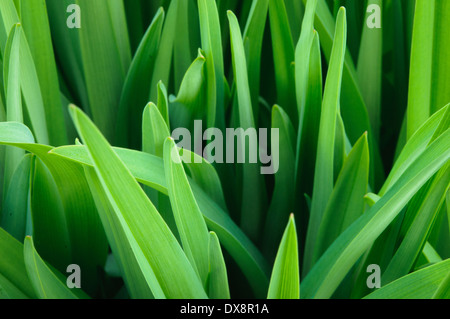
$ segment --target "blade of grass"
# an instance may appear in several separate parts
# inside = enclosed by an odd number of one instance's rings
[[[282,238],[275,262],[274,264],[267,297],[269,299],[299,299],[300,295],[300,277],[298,251],[297,236],[294,217],[291,213],[288,224]]]
[[[414,133],[424,122],[430,115],[431,91],[433,60],[433,34],[435,19],[435,0],[427,1],[421,0],[417,0],[415,10],[413,35],[411,53],[411,60],[407,115],[407,139],[409,140]]]
[[[227,272],[225,263],[220,245],[219,240],[217,236],[214,232],[210,232],[209,241],[209,262],[208,285],[208,292],[209,298],[214,299],[230,299],[230,295],[228,281]]]
[[[357,70],[358,81],[361,92],[364,98],[375,140],[379,141],[380,131],[381,104],[382,68],[383,42],[383,28],[376,28],[370,29],[366,22],[363,26],[362,36],[358,59]],[[383,0],[369,0],[366,6],[371,6],[375,5],[383,10]],[[365,22],[373,13],[370,11],[366,13],[364,20]]]
[[[369,158],[367,136],[365,133],[355,145],[347,158],[331,195],[323,216],[319,231],[322,236],[318,236],[315,245],[315,261],[319,258],[341,233],[342,233],[356,220],[364,213],[364,196],[367,192],[369,165]]]
[[[272,128],[279,129],[279,145],[272,145],[273,148],[278,147],[280,152],[279,159],[279,169],[275,176],[275,186],[267,216],[265,222],[263,241],[264,252],[269,260],[274,260],[280,241],[286,228],[285,223],[286,219],[293,210],[295,194],[294,189],[294,177],[292,173],[295,163],[295,153],[294,149],[295,137],[294,129],[287,113],[279,106],[275,105],[272,110]]]
[[[183,248],[191,264],[196,271],[202,283],[205,288],[209,269],[208,252],[209,238],[206,224],[191,189],[174,141],[169,137],[164,144],[164,165],[169,197],[172,207],[176,223],[180,236]]]
[[[116,130],[116,140],[118,144],[122,146],[129,145],[134,148],[138,148],[140,140],[138,138],[140,125],[138,125],[143,108],[146,104],[150,93],[151,75],[154,68],[155,59],[159,45],[164,17],[164,13],[161,8],[156,14],[152,22],[140,43],[132,62],[125,81],[121,95],[119,106]]]
[[[283,107],[291,119],[295,128],[298,126],[297,118],[298,114],[296,107],[294,104],[295,98],[295,84],[291,67],[292,62],[294,62],[295,58],[294,46],[293,42],[287,13],[285,3],[284,1],[270,0],[269,3],[269,13],[271,33],[275,72],[275,79],[277,91],[277,103]]]
[[[224,68],[220,21],[215,0],[198,0],[198,6],[200,23],[201,39],[202,47],[205,53],[206,63],[207,93],[207,127],[216,127],[223,130],[225,126],[224,111],[225,113],[224,100],[225,93],[224,84]]]

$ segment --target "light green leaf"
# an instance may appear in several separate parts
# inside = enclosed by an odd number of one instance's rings
[[[4,230],[5,229],[0,228],[0,256],[8,256],[8,258],[0,258],[0,291],[2,291],[3,296],[13,299],[17,298],[21,299],[32,298],[36,298],[36,295],[33,289],[27,274],[24,261],[23,249],[23,245]]]
[[[393,282],[379,289],[364,298],[366,299],[429,299],[433,297],[447,276],[450,270],[450,259],[446,260],[412,273]]]
[[[31,237],[27,236],[25,240],[23,252],[26,271],[30,279],[33,288],[39,299],[68,299],[89,298],[82,291],[75,288],[77,292],[71,291],[66,284],[66,283],[61,280],[65,278],[61,273],[59,276],[52,271],[40,257],[35,248]]]
[[[196,270],[203,285],[206,286],[206,282],[209,268],[208,253],[209,238],[206,224],[188,182],[177,147],[172,139],[168,137],[164,144],[164,165],[165,173],[168,189],[169,198],[172,206],[173,212],[183,248],[192,266]]]
[[[280,245],[274,264],[267,298],[270,299],[298,299],[300,295],[299,261],[298,257],[297,236],[295,223],[293,215],[291,215],[282,239]]]
[[[95,171],[98,176],[116,217],[129,228],[133,238],[138,244],[151,267],[164,293],[167,298],[205,298],[206,294],[195,272],[175,238],[144,192],[120,159],[111,148],[108,143],[91,121],[78,109],[72,107],[71,112],[78,131],[87,146],[89,156],[94,164]]]
[[[208,286],[208,292],[209,298],[214,299],[230,299],[230,295],[228,283],[227,271],[225,263],[220,245],[219,240],[217,236],[214,232],[210,232],[209,241],[209,263]]]

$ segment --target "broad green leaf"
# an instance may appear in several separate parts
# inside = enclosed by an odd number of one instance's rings
[[[270,299],[298,299],[300,296],[300,285],[299,264],[296,227],[293,215],[291,215],[282,239],[280,245],[274,264],[267,298]]]
[[[55,241],[63,244],[67,242],[66,236],[68,235],[70,240],[70,247],[64,247],[64,252],[48,250],[52,256],[43,255],[42,247],[39,247],[42,255],[46,260],[50,260],[53,255],[60,258],[59,262],[60,266],[71,264],[74,260],[83,269],[82,284],[86,292],[91,293],[98,280],[97,267],[103,266],[107,255],[107,245],[106,238],[84,175],[83,168],[75,164],[48,153],[53,147],[38,144],[34,144],[34,139],[29,129],[21,123],[9,122],[0,124],[0,144],[14,146],[26,150],[40,158],[50,172],[59,191],[53,194],[55,198],[60,197],[64,208],[64,218],[57,219],[62,222],[53,226],[59,231],[52,234],[60,233],[64,236]],[[47,194],[40,200],[50,200]],[[71,260],[65,260],[60,256],[69,256]],[[40,233],[48,236],[47,231]],[[48,227],[44,222],[43,227]],[[65,272],[65,268],[59,270]]]
[[[21,299],[32,298],[37,298],[26,272],[23,251],[23,245],[4,230],[5,229],[0,228],[0,256],[8,256],[8,258],[0,258],[0,291],[2,290],[3,296],[13,299],[17,298]]]
[[[55,181],[51,173],[44,163],[39,158],[35,158],[32,170],[31,195],[30,195],[34,242],[41,255],[54,266],[62,272],[72,260],[71,256],[72,250],[70,239],[70,234],[68,231],[67,221],[62,201]]]
[[[87,146],[89,156],[94,164],[94,168],[115,214],[121,223],[129,227],[134,239],[141,248],[157,279],[164,293],[167,298],[205,298],[206,294],[193,268],[175,238],[138,183],[89,118],[78,109],[72,107],[71,112],[78,131]]]
[[[59,278],[46,264],[41,258],[35,248],[31,237],[26,236],[23,251],[26,270],[32,286],[39,299],[76,299],[80,298],[75,292],[68,288],[65,282],[61,281],[65,277],[60,274]],[[81,291],[77,293],[85,298],[89,298]]]
[[[303,296],[307,298],[329,298],[351,268],[361,256],[394,219],[413,196],[450,158],[450,130],[448,130],[434,141],[414,162],[404,173],[401,177],[381,199],[339,236],[303,280],[302,287]]]
[[[164,11],[161,9],[158,11],[140,43],[129,70],[124,84],[120,100],[116,130],[116,139],[119,145],[129,145],[137,148],[139,145],[139,133],[142,110],[147,103],[150,92],[151,79],[150,75],[154,69],[155,59],[159,45],[163,21],[164,21]]]
[[[1,214],[1,221],[0,223],[1,227],[18,240],[22,242],[25,237],[26,224],[28,205],[28,198],[30,190],[30,179],[31,155],[25,155],[13,175],[11,179],[12,182],[5,197]]]
[[[261,297],[262,292],[266,291],[268,283],[267,274],[267,263],[253,244],[220,206],[208,197],[204,191],[192,181],[190,184],[195,197],[200,209],[203,214],[208,227],[217,234],[222,244],[235,260],[238,264],[244,273],[256,294]],[[130,171],[137,181],[153,188],[165,194],[168,194],[162,159],[145,153],[118,148],[114,148],[114,150]],[[64,159],[88,166],[94,165],[84,146],[67,146],[54,149],[51,154],[63,157]]]
[[[183,248],[191,264],[198,274],[202,283],[206,288],[206,282],[209,268],[208,253],[209,241],[208,230],[205,222],[188,182],[177,147],[172,139],[168,137],[164,144],[164,166],[166,179],[168,187],[168,193]]]
[[[334,180],[333,173],[335,133],[337,115],[339,111],[342,76],[346,44],[346,16],[345,9],[341,8],[338,17],[336,24],[336,34],[334,38],[333,50],[325,86],[320,124],[318,142],[311,211],[306,241],[303,273],[307,274],[314,263],[313,253],[314,247],[326,205],[329,199],[333,189]]]
[[[105,230],[106,235],[112,251],[116,259],[129,294],[132,298],[143,299],[151,299],[155,298],[162,299],[166,297],[160,286],[150,265],[147,261],[141,249],[127,226],[122,224],[118,217],[113,213],[113,209],[103,189],[100,181],[93,167],[85,167],[85,172],[87,180],[98,210],[99,215]]]
[[[450,260],[449,259],[412,273],[397,280],[379,289],[364,298],[366,299],[429,299],[433,297],[447,276],[450,271]]]
[[[210,232],[209,239],[209,262],[208,285],[208,292],[209,298],[214,299],[230,299],[230,294],[229,290],[228,281],[227,271],[225,263],[220,245],[219,240],[217,236],[214,232]]]
[[[450,299],[450,272],[449,270],[447,277],[443,280],[433,296],[432,295],[432,299]]]

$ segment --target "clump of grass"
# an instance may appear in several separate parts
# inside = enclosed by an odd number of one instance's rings
[[[0,107],[0,297],[5,298],[338,298],[448,298],[450,265],[450,130],[449,44],[445,37],[450,21],[450,1],[255,0],[251,1],[217,0],[1,0],[0,5],[1,100]],[[279,168],[274,176],[260,174],[261,163],[213,163],[186,149],[180,154],[170,132],[178,128],[188,128],[194,136],[194,120],[202,120],[206,128],[275,128],[280,135],[268,148],[279,149]],[[80,266],[81,289],[67,286],[68,265]],[[380,269],[380,289],[370,286],[368,269]],[[81,19],[81,28],[68,28],[67,19]],[[381,28],[373,28],[370,19],[381,19]]]

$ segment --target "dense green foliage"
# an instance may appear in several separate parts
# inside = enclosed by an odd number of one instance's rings
[[[450,293],[450,46],[447,33],[450,28],[450,0],[0,0],[0,184],[0,298],[448,298]],[[279,169],[273,176],[260,173],[261,163],[212,163],[187,149],[180,152],[170,134],[176,128],[187,128],[195,136],[194,120],[202,120],[203,128],[278,129],[279,140],[269,138],[268,151],[279,150]],[[67,286],[68,266],[75,264],[81,268],[81,289]],[[369,265],[379,265],[381,282],[379,290],[368,287]],[[212,137],[201,144],[206,149],[213,144]],[[79,18],[80,28],[68,26]],[[241,150],[249,156],[248,144]]]

